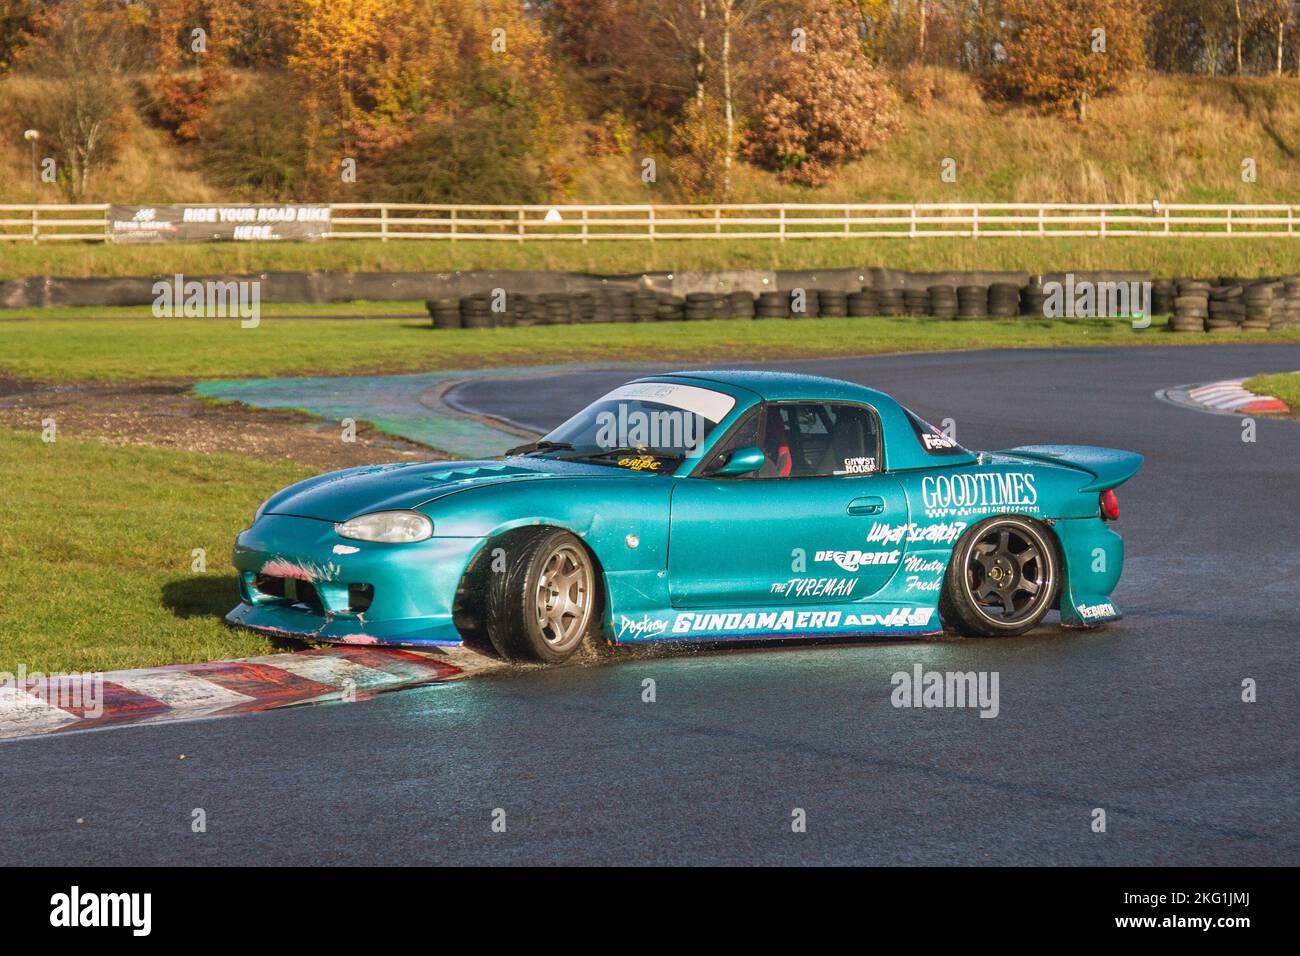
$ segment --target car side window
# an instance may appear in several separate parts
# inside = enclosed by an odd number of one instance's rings
[[[769,403],[749,413],[722,443],[710,459],[720,466],[730,452],[755,445],[763,450],[766,461],[760,470],[728,480],[806,477],[824,477],[871,474],[880,470],[878,426],[873,411],[861,405],[813,402]]]
[[[771,405],[764,448],[780,462],[783,452],[789,459],[789,466],[778,475],[784,477],[825,477],[872,474],[880,470],[879,437],[874,412],[862,405],[810,402]]]

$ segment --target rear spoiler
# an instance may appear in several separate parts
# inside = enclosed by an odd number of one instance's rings
[[[1142,466],[1144,458],[1141,454],[1103,447],[1080,445],[1030,445],[1009,449],[1002,453],[1046,462],[1067,465],[1091,473],[1094,479],[1080,488],[1080,492],[1099,492],[1119,486],[1134,476]]]

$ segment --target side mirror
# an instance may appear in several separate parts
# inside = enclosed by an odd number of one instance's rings
[[[757,447],[743,447],[732,452],[725,463],[720,467],[712,472],[712,476],[738,476],[752,473],[763,467],[766,461],[766,457],[763,451]]]

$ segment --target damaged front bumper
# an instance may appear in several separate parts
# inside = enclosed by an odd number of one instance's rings
[[[458,585],[472,557],[483,544],[483,538],[430,538],[419,543],[388,544],[351,540],[337,534],[331,521],[275,514],[264,515],[237,537],[232,560],[238,573],[242,602],[225,617],[228,623],[278,635],[347,644],[459,645],[463,641],[453,622],[453,606]]]

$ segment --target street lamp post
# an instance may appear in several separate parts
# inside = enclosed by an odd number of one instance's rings
[[[40,137],[39,130],[29,129],[24,132],[24,138],[30,143],[31,167],[32,222],[32,238],[33,242],[37,241],[38,235],[38,220],[37,216],[38,188],[37,161],[37,142]]]

